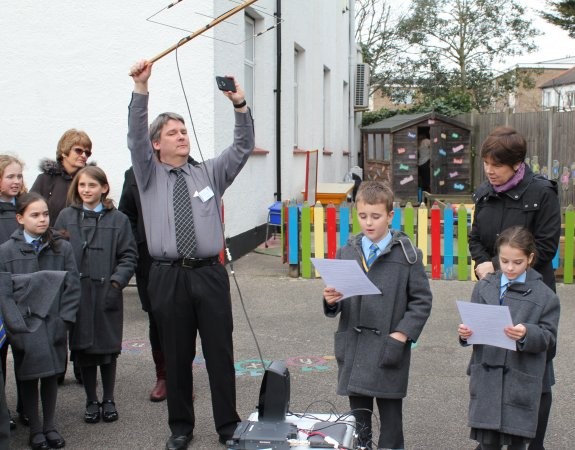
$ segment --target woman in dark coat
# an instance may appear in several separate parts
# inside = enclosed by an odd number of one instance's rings
[[[30,190],[41,194],[47,201],[50,217],[50,225],[53,226],[61,210],[67,206],[67,194],[73,178],[77,171],[86,166],[88,160],[92,153],[92,143],[88,135],[83,131],[71,128],[61,136],[57,145],[56,160],[42,159],[39,166],[41,172],[36,179]],[[74,365],[74,374],[77,381],[82,382],[80,370]],[[66,367],[58,382],[63,383]]]
[[[31,305],[21,305],[29,318],[41,318],[34,333],[10,335],[16,375],[19,382],[19,392],[22,398],[24,412],[29,419],[30,429],[30,446],[35,449],[58,448],[65,446],[65,441],[55,429],[54,420],[57,392],[57,377],[64,369],[67,351],[67,328],[75,319],[80,295],[79,279],[71,245],[49,229],[48,208],[44,199],[37,193],[28,193],[19,197],[16,207],[17,219],[22,226],[13,233],[10,240],[0,246],[0,272],[9,272],[13,274],[28,274],[43,271],[59,271],[65,275],[57,286],[62,286],[57,295],[48,295],[54,287],[49,281],[45,282],[46,289],[27,287],[32,295],[41,293],[40,300],[47,302],[41,310],[35,310],[32,297],[24,299]],[[38,382],[40,378],[42,386],[41,390],[43,417],[42,425],[38,412]]]
[[[522,226],[528,229],[535,238],[537,258],[534,267],[542,276],[544,283],[555,292],[555,279],[552,260],[558,249],[561,226],[561,215],[556,182],[535,175],[524,162],[526,155],[526,141],[517,131],[509,127],[498,127],[493,130],[482,145],[481,155],[487,180],[480,185],[473,194],[475,205],[474,219],[469,239],[469,247],[472,258],[476,264],[475,271],[480,280],[499,269],[495,247],[496,239],[502,231],[512,226]],[[555,383],[552,362],[555,352],[555,346],[551,346],[547,354],[548,362],[543,382],[543,392],[540,405],[537,434],[529,446],[529,450],[543,449],[543,443],[552,400],[550,387]]]
[[[105,422],[116,421],[118,416],[114,400],[114,392],[117,357],[121,351],[123,320],[123,298],[122,291],[133,275],[137,260],[137,249],[128,218],[114,207],[112,201],[108,199],[109,185],[104,171],[96,166],[89,166],[80,170],[70,186],[68,201],[72,206],[63,209],[56,222],[56,228],[66,230],[73,248],[81,279],[82,294],[75,327],[71,339],[71,348],[74,362],[80,366],[87,399],[87,404],[84,420],[88,423],[98,422],[101,416]],[[98,365],[101,373],[103,392],[101,405],[98,401],[96,382]]]
[[[41,172],[36,179],[30,190],[41,194],[46,200],[49,208],[50,220],[50,225],[53,226],[61,210],[67,206],[67,195],[69,187],[75,174],[82,168],[86,166],[87,160],[92,155],[92,143],[88,135],[83,131],[73,129],[69,129],[62,136],[58,142],[56,156],[56,161],[48,159],[41,160],[39,168]]]

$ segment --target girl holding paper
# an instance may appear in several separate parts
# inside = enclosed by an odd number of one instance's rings
[[[467,373],[470,377],[469,425],[471,429],[470,437],[480,443],[479,448],[486,450],[499,449],[505,445],[514,450],[525,449],[531,439],[535,437],[538,420],[538,412],[542,389],[542,381],[545,370],[547,350],[556,343],[560,307],[558,297],[542,280],[541,275],[532,268],[535,258],[535,244],[533,236],[525,227],[511,227],[501,233],[496,243],[500,268],[497,272],[487,275],[476,284],[471,299],[474,303],[509,306],[514,325],[506,327],[504,331],[507,337],[516,341],[516,351],[485,345],[474,345]],[[459,324],[458,331],[461,344],[465,346],[473,331],[464,324]]]
[[[533,234],[536,244],[537,259],[532,267],[541,274],[544,282],[555,292],[555,277],[552,260],[557,251],[561,232],[561,213],[558,195],[557,183],[553,180],[547,180],[533,172],[526,162],[527,148],[526,139],[514,129],[509,127],[497,127],[490,133],[482,144],[480,153],[486,179],[472,194],[475,205],[473,222],[469,238],[469,250],[475,265],[475,273],[479,279],[499,269],[495,243],[498,236],[505,229],[512,226],[524,226]],[[553,363],[556,348],[550,347],[547,357],[547,368],[544,376],[542,396],[540,403],[538,428],[536,437],[529,446],[529,450],[544,450],[544,439],[552,402],[552,387],[555,383]]]

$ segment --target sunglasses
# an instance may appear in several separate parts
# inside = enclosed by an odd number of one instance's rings
[[[72,152],[73,150],[76,155],[80,156],[83,154],[88,158],[92,155],[92,151],[90,150],[85,150],[81,148],[72,148]]]

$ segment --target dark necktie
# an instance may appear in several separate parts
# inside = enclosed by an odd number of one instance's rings
[[[3,322],[2,318],[0,316],[0,347],[1,349],[6,340],[6,331]]]
[[[368,268],[372,265],[376,258],[379,250],[379,248],[376,243],[372,243],[370,247],[370,252],[366,263],[367,263]]]
[[[503,285],[503,290],[500,295],[500,300],[499,298],[500,305],[502,304],[507,293],[509,289],[513,283],[514,282],[510,281],[509,282]]]
[[[33,240],[32,240],[31,244],[35,252],[38,253],[42,244],[41,239],[35,239]]]
[[[176,173],[177,177],[173,189],[173,203],[175,227],[177,249],[181,257],[186,258],[194,257],[197,247],[191,202],[187,185],[181,169],[172,169],[172,172]]]

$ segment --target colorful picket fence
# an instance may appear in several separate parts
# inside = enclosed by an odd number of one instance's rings
[[[454,208],[448,204],[442,209],[436,204],[429,209],[423,204],[416,208],[409,203],[404,207],[395,206],[391,228],[405,232],[422,252],[424,261],[432,279],[458,280],[462,281],[475,279],[473,268],[468,248],[468,238],[473,212],[463,204]],[[284,262],[300,269],[292,272],[304,278],[317,277],[310,258],[335,258],[337,250],[346,243],[351,234],[361,231],[354,205],[344,203],[337,207],[330,205],[324,207],[318,202],[313,208],[305,203],[301,205],[287,202],[282,208],[282,244],[284,251]],[[575,211],[572,204],[564,211],[561,244],[553,263],[565,283],[573,283],[575,240]]]

